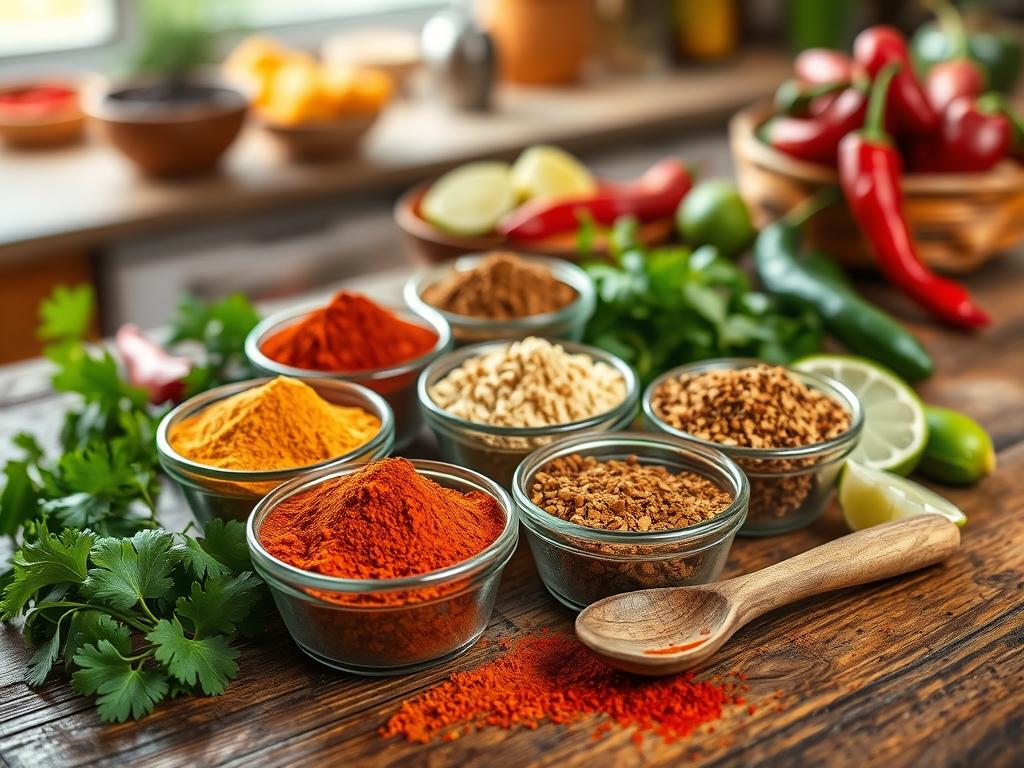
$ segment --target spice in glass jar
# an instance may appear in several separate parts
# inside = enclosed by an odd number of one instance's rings
[[[437,342],[438,336],[432,329],[404,320],[390,310],[378,305],[363,295],[342,291],[335,295],[330,304],[314,311],[298,322],[277,332],[262,342],[260,351],[271,360],[300,369],[335,372],[355,372],[395,366],[422,356],[429,352]]]
[[[423,290],[422,299],[441,310],[458,315],[495,320],[510,320],[558,311],[576,300],[578,294],[573,287],[555,277],[547,267],[524,260],[514,253],[496,252],[490,254],[471,269],[453,271],[445,278]]]

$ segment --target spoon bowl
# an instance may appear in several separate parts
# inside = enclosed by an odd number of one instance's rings
[[[575,626],[578,638],[610,665],[631,673],[651,676],[673,674],[702,664],[721,648],[735,632],[751,620],[767,612],[812,595],[896,576],[945,560],[958,550],[960,539],[959,527],[941,515],[928,513],[853,533],[751,574],[708,585],[642,590],[608,597],[589,606],[578,615]]]

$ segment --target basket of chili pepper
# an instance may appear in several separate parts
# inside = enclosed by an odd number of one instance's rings
[[[730,137],[741,191],[761,225],[776,219],[823,187],[839,184],[842,174],[841,145],[844,138],[863,129],[868,118],[870,91],[884,69],[891,67],[878,142],[893,149],[885,156],[902,197],[890,201],[884,214],[901,219],[910,237],[904,248],[923,264],[950,273],[971,272],[1024,237],[1024,116],[1003,95],[987,92],[986,76],[966,54],[954,52],[949,59],[931,68],[922,80],[914,72],[903,36],[891,27],[877,26],[863,31],[855,42],[853,56],[820,48],[802,52],[795,61],[795,78],[779,88],[774,104],[757,104],[735,115],[730,125]],[[871,220],[850,213],[856,206],[847,194],[848,205],[831,207],[808,224],[804,237],[810,246],[832,254],[850,267],[876,266],[892,278],[898,259],[872,229]],[[948,29],[963,29],[951,7],[936,6]],[[855,186],[852,179],[842,179],[849,190]]]
[[[673,232],[676,207],[692,186],[692,178],[686,166],[677,158],[665,158],[635,180],[624,182],[596,179],[574,158],[555,148],[536,147],[526,150],[512,167],[489,160],[459,167],[433,182],[413,187],[396,202],[394,214],[397,223],[424,257],[431,261],[449,260],[468,253],[507,249],[572,259],[578,257],[577,234],[584,221],[594,225],[593,252],[605,252],[607,231],[619,216],[634,216],[639,222],[637,237],[646,246],[662,242]],[[548,159],[535,164],[530,162],[531,153],[540,151]]]

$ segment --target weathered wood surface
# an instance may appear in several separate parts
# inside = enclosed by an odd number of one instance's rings
[[[95,718],[91,702],[76,696],[60,677],[33,691],[19,681],[28,652],[14,629],[0,629],[0,758],[8,766],[127,764],[154,766],[203,765],[673,765],[692,759],[703,765],[1008,766],[1024,762],[1024,440],[1024,252],[1017,252],[972,277],[970,286],[998,320],[994,328],[974,338],[915,321],[890,292],[875,283],[865,286],[872,295],[904,312],[935,356],[939,373],[921,389],[927,400],[971,412],[993,433],[999,452],[999,470],[976,488],[944,491],[970,515],[961,551],[946,564],[895,579],[808,600],[764,616],[740,631],[706,670],[710,674],[739,670],[749,675],[751,701],[783,691],[783,710],[731,711],[722,722],[672,746],[650,737],[639,750],[622,731],[595,742],[592,723],[517,732],[487,731],[424,747],[379,738],[376,730],[403,699],[459,670],[496,655],[495,640],[540,626],[569,630],[573,616],[543,591],[528,552],[521,550],[505,572],[498,604],[483,641],[458,660],[426,673],[391,679],[361,679],[333,672],[304,657],[279,626],[244,650],[239,677],[220,698],[192,698],[163,704],[143,722],[105,727]],[[751,571],[822,543],[845,532],[834,508],[806,530],[779,537],[735,542],[726,576]],[[32,374],[20,367],[17,382],[0,382],[0,441],[20,427],[44,432],[59,413],[52,399],[33,396]]]

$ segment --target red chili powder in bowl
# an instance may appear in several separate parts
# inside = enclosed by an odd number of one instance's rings
[[[426,743],[436,739],[451,740],[470,731],[488,727],[533,729],[546,721],[558,724],[570,724],[601,715],[608,719],[595,722],[595,738],[604,734],[614,725],[637,729],[634,738],[641,741],[643,732],[651,731],[669,742],[685,737],[701,725],[720,719],[726,706],[746,703],[741,693],[743,686],[719,680],[699,681],[689,672],[669,677],[651,678],[633,676],[607,666],[572,635],[530,634],[515,642],[506,643],[507,653],[478,667],[452,674],[449,680],[408,701],[381,727],[381,736],[400,736],[411,742]]]
[[[279,331],[262,342],[261,351],[272,360],[292,367],[310,370],[349,372],[391,367],[424,355],[436,344],[438,337],[433,330],[404,320],[393,312],[356,293],[340,291],[327,306],[312,312],[300,321]]]

